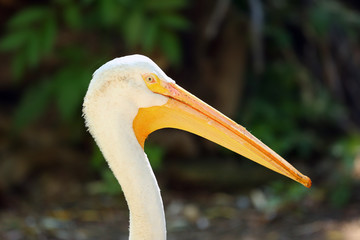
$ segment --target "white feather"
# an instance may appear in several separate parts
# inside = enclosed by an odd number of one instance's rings
[[[139,55],[134,55],[113,59],[95,71],[84,100],[83,111],[87,127],[99,146],[104,156],[122,188],[130,210],[130,239],[137,240],[161,240],[166,239],[165,219],[160,190],[146,155],[137,140],[132,127],[133,121],[140,108],[163,105],[168,101],[167,97],[154,93],[148,89],[140,74],[151,72],[157,74],[161,79],[169,82],[173,81],[153,62],[149,58]]]

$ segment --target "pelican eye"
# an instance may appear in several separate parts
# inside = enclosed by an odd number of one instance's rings
[[[146,82],[150,83],[154,83],[155,81],[155,77],[151,74],[147,74],[146,76],[145,74],[144,80],[145,78]]]

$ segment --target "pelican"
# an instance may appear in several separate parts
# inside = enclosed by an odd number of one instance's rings
[[[129,208],[130,213],[129,240],[166,240],[166,227],[164,210],[159,187],[144,150],[144,141],[150,133],[161,128],[174,128],[187,131],[205,138],[246,157],[270,169],[286,176],[302,184],[307,187],[311,187],[311,180],[306,176],[302,174],[281,157],[255,137],[244,128],[179,86],[169,77],[148,57],[140,55],[130,55],[109,61],[96,70],[90,83],[83,104],[83,113],[87,128],[95,140],[107,162],[121,186]]]

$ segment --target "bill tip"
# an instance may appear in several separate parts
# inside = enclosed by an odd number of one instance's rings
[[[305,178],[302,184],[306,187],[309,188],[312,186],[312,182],[310,178],[306,176],[305,177]]]

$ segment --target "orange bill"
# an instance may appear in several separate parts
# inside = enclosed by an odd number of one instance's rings
[[[174,83],[165,81],[160,79],[154,73],[149,73],[142,76],[148,88],[154,92],[168,97],[167,103],[163,105],[140,109],[133,123],[133,127],[137,138],[143,148],[144,142],[148,135],[152,132],[162,128],[176,128],[190,132],[205,138],[233,151],[250,159],[274,171],[284,175],[302,184],[307,187],[311,187],[311,179],[301,173],[285,160],[255,137],[243,127],[230,119],[218,111]]]

